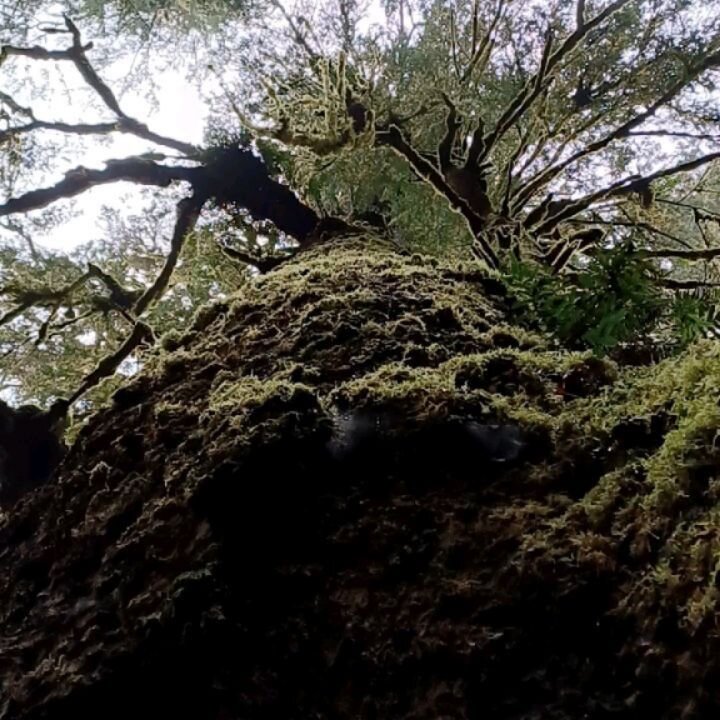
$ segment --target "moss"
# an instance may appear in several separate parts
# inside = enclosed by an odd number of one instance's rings
[[[144,682],[126,668],[139,667],[153,681],[141,686],[159,703],[212,697],[221,709],[195,711],[197,717],[658,717],[712,717],[720,707],[715,691],[720,662],[718,575],[720,571],[720,442],[720,347],[701,341],[682,356],[642,370],[555,348],[545,338],[514,326],[498,278],[469,266],[400,256],[364,237],[341,245],[321,246],[243,287],[236,295],[200,314],[187,334],[169,339],[155,361],[84,428],[67,461],[61,482],[3,521],[0,610],[7,621],[0,635],[0,651],[9,655],[7,686],[29,694],[48,686],[48,697],[83,698],[78,678],[111,678],[94,692],[104,707],[122,706],[126,717],[139,712],[123,689]],[[53,674],[68,647],[43,645],[49,615],[57,638],[73,638],[73,675]],[[108,665],[87,627],[111,627]],[[64,705],[54,717],[93,717],[70,712]],[[171,693],[157,678],[172,677]]]
[[[603,617],[622,619],[637,631],[624,634],[613,651],[636,659],[640,673],[668,662],[681,662],[690,678],[720,672],[696,637],[720,620],[717,553],[720,534],[720,481],[715,470],[720,460],[720,347],[703,341],[681,356],[649,368],[619,368],[610,361],[550,348],[545,338],[509,323],[502,288],[492,275],[415,256],[405,259],[382,248],[370,253],[358,239],[346,247],[323,248],[262,278],[230,300],[222,313],[213,315],[212,333],[185,340],[182,347],[157,367],[160,386],[182,371],[192,376],[194,365],[207,364],[209,349],[229,368],[218,373],[202,402],[205,437],[224,438],[226,457],[242,445],[251,455],[253,444],[276,445],[308,430],[304,437],[327,438],[334,418],[369,417],[384,437],[373,449],[378,464],[388,443],[430,427],[435,434],[444,424],[468,422],[520,428],[524,446],[522,461],[489,476],[502,483],[482,521],[498,531],[510,548],[494,569],[517,591],[543,598],[552,605],[589,587],[602,587]],[[439,472],[422,447],[413,443],[404,449],[406,467],[424,473],[413,458]],[[707,697],[678,689],[670,704],[702,707]],[[423,445],[432,444],[432,434],[419,434]],[[395,464],[391,473],[403,475],[403,464]],[[455,467],[447,454],[443,467]]]

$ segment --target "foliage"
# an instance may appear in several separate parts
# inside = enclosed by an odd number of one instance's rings
[[[676,162],[711,147],[712,136],[697,132],[697,122],[703,115],[707,124],[714,112],[696,93],[680,93],[679,87],[692,86],[693,78],[702,74],[702,88],[712,90],[713,74],[699,70],[715,50],[717,26],[711,18],[684,28],[677,19],[686,19],[692,8],[685,2],[615,3],[620,9],[578,43],[578,51],[559,52],[573,35],[576,16],[569,3],[546,3],[523,6],[513,3],[479,3],[473,19],[471,4],[428,2],[397,5],[386,26],[348,39],[328,31],[303,35],[311,50],[294,49],[306,71],[284,70],[277,59],[242,61],[235,97],[238,102],[249,94],[247,75],[259,87],[271,87],[257,106],[266,124],[284,123],[297,133],[295,182],[316,195],[322,182],[327,196],[344,198],[356,195],[358,169],[366,184],[380,186],[387,177],[387,164],[361,149],[347,163],[343,152],[328,161],[324,153],[315,158],[307,149],[308,138],[330,140],[328,121],[333,125],[343,88],[368,107],[380,124],[407,117],[401,126],[415,149],[431,158],[443,137],[448,111],[443,92],[458,110],[459,130],[452,150],[453,162],[467,149],[460,139],[470,138],[482,123],[485,139],[494,141],[481,158],[490,164],[488,198],[497,211],[509,191],[513,213],[522,217],[539,205],[549,189],[557,199],[600,192],[605,179],[625,173],[652,173],[666,160]],[[617,199],[596,210],[592,202],[572,216],[576,227],[610,222],[615,236],[624,234],[625,213],[632,212],[653,245],[663,244],[663,234],[653,232],[639,187],[629,184],[606,198],[603,194],[595,200]],[[423,213],[448,214],[447,202],[436,192],[419,201],[405,195],[406,181],[385,183],[385,202]],[[537,97],[493,138],[490,128],[503,121],[503,114],[535,80],[541,84]],[[550,27],[559,59],[544,83],[537,70],[543,35]],[[345,83],[329,83],[312,70],[318,63],[346,69]],[[437,223],[429,222],[429,230],[404,239],[432,248],[431,235]],[[583,4],[586,20],[609,7]],[[669,147],[659,139],[685,132],[688,137]],[[488,57],[471,52],[487,38]],[[375,199],[371,194],[364,205],[352,205],[353,212],[363,212]],[[644,118],[638,116],[637,108],[649,108]],[[652,122],[655,115],[663,117],[661,126]]]
[[[223,297],[258,271],[264,272],[321,238],[349,232],[381,235],[399,250],[481,262],[503,273],[528,321],[551,331],[560,343],[602,352],[638,338],[658,339],[675,349],[713,331],[720,219],[715,97],[720,57],[720,3],[695,0],[491,1],[402,0],[369,5],[357,0],[289,1],[81,0],[60,4],[37,1],[10,13],[2,38],[4,84],[0,91],[0,242],[0,342],[4,356],[0,384],[15,397],[40,401],[72,390],[107,353],[121,347],[134,322],[146,323],[157,335],[181,329],[205,299]],[[192,76],[208,115],[205,141],[199,146],[174,138],[174,127],[158,132],[127,112],[127,85],[150,107],[166,66]],[[106,210],[103,237],[69,253],[48,252],[41,238],[80,211],[86,191],[121,180],[156,187],[144,205]],[[130,293],[133,302],[116,302],[111,283]],[[65,103],[67,97],[84,99],[86,112]],[[142,363],[136,347],[126,360]]]
[[[653,281],[650,266],[624,247],[600,251],[591,258],[585,271],[572,276],[555,274],[515,260],[509,264],[507,276],[509,286],[514,297],[516,310],[528,320],[528,315],[568,347],[588,347],[599,353],[605,352],[616,344],[652,331],[658,320],[663,301]]]
[[[0,325],[0,389],[7,395],[43,405],[57,397],[64,388],[71,388],[111,350],[121,342],[130,326],[111,299],[108,287],[98,278],[92,278],[61,298],[50,297],[12,322]],[[36,249],[34,254],[7,246],[0,253],[0,283],[8,302],[4,307],[13,307],[19,298],[12,288],[23,294],[33,290],[44,292],[68,286],[81,277],[90,263],[97,265],[129,290],[137,290],[149,282],[161,268],[167,251],[167,244],[163,236],[169,208],[160,204],[147,206],[141,215],[124,215],[106,209],[104,216],[107,239],[88,246],[80,246],[68,255]],[[248,275],[245,268],[229,262],[205,229],[193,234],[185,245],[171,288],[149,314],[149,322],[162,333],[182,329],[203,304],[237,289]],[[92,407],[104,401],[123,379],[123,375],[97,389],[86,401]],[[124,366],[125,374],[133,373],[138,357],[132,357]]]
[[[200,28],[206,30],[214,29],[230,15],[246,12],[251,4],[242,0],[117,0],[111,3],[104,0],[81,0],[77,4],[77,11],[100,20],[104,24],[117,27],[122,32],[137,34],[149,41],[158,29],[172,28],[176,33]]]
[[[704,337],[717,336],[717,319],[720,302],[717,292],[709,292],[705,294],[698,295],[680,294],[674,298],[670,309],[672,326],[675,330],[675,334],[680,347],[685,347],[695,340]]]
[[[557,275],[537,266],[514,260],[508,264],[506,278],[513,297],[515,310],[525,323],[538,326],[554,335],[565,347],[588,348],[601,354],[624,342],[651,339],[677,350],[710,333],[713,328],[713,304],[710,296],[700,297],[684,294],[673,296],[663,292],[658,286],[656,268],[647,260],[638,255],[630,245],[600,250],[591,257],[581,273]]]

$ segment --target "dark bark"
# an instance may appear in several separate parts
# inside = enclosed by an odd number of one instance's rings
[[[291,189],[271,177],[265,162],[250,149],[234,147],[229,147],[210,151],[209,158],[200,178],[195,184],[196,192],[203,193],[220,205],[227,204],[247,211],[254,221],[269,220],[282,232],[297,240],[302,244],[310,239],[320,219],[317,213],[301,201]]]
[[[677,366],[657,367],[648,392],[636,374],[617,384],[613,364],[566,355],[510,323],[501,284],[476,270],[400,257],[364,240],[312,249],[270,272],[237,296],[202,313],[186,336],[167,344],[168,356],[151,372],[135,377],[83,430],[60,467],[59,478],[20,498],[0,524],[0,719],[47,720],[176,716],[182,718],[466,718],[661,718],[716,716],[720,649],[715,633],[694,630],[712,595],[697,595],[714,586],[713,474],[718,461],[711,428],[701,411],[688,435],[676,418],[709,392],[717,372],[712,347],[699,345]],[[676,488],[656,476],[682,442]],[[666,585],[658,568],[666,567],[673,581]],[[664,464],[647,471],[659,451]]]

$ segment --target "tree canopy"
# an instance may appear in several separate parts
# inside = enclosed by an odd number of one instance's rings
[[[159,336],[184,326],[200,306],[309,248],[339,236],[379,236],[400,253],[422,252],[464,259],[495,270],[513,292],[519,317],[554,334],[564,345],[606,351],[621,343],[649,340],[669,351],[713,330],[720,253],[717,82],[720,59],[720,3],[691,0],[617,0],[613,2],[392,0],[368,4],[351,0],[293,3],[276,0],[200,3],[163,0],[139,2],[83,0],[57,11],[58,3],[4,3],[0,56],[0,223],[0,389],[14,399],[42,402],[65,395],[91,409],[151,352]],[[181,69],[196,86],[207,118],[205,140],[197,145],[155,129],[124,100],[129,83],[149,110],[168,69]],[[139,209],[107,208],[103,213],[105,236],[68,252],[49,251],[36,239],[84,210],[83,199],[93,188],[131,183],[144,204]],[[117,136],[133,139],[132,152],[115,154]],[[105,153],[100,168],[85,160],[90,150]]]

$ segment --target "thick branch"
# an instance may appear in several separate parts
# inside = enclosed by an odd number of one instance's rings
[[[478,166],[480,157],[483,155],[485,149],[484,140],[484,122],[482,118],[479,118],[472,135],[464,166],[467,169],[472,169]]]
[[[585,26],[585,0],[577,0],[576,9],[576,27],[578,30]]]
[[[0,65],[7,57],[14,56],[19,56],[39,60],[52,60],[56,61],[67,60],[72,60],[69,50],[48,50],[40,46],[22,47],[9,45],[5,45],[0,48]],[[85,49],[92,49],[92,43],[85,45]]]
[[[388,129],[375,133],[378,144],[387,146],[406,159],[417,176],[426,182],[448,201],[453,210],[463,216],[477,242],[486,262],[492,267],[498,267],[497,255],[484,237],[485,223],[483,219],[474,213],[464,199],[459,196],[446,181],[438,169],[414,150],[401,131],[396,125],[390,125]]]
[[[73,197],[95,186],[124,180],[142,184],[164,187],[177,180],[193,181],[197,176],[198,168],[163,166],[141,158],[127,158],[129,159],[109,161],[105,170],[96,170],[79,167],[66,173],[65,178],[53,186],[31,191],[16,198],[12,198],[0,205],[0,216],[39,209],[47,206],[60,199]]]
[[[110,161],[104,170],[96,170],[79,167],[68,172],[63,180],[51,187],[32,191],[18,197],[10,199],[0,206],[0,216],[43,208],[58,200],[75,196],[95,186],[124,180],[141,184],[165,187],[175,181],[188,181],[194,189],[196,198],[213,199],[219,204],[231,203],[245,209],[254,220],[269,220],[282,232],[298,240],[301,244],[310,240],[321,219],[317,213],[298,199],[291,189],[270,177],[268,169],[263,160],[246,148],[230,147],[218,149],[206,160],[206,167],[163,166],[143,157],[137,157]]]
[[[616,194],[626,194],[631,184],[643,180],[637,175],[619,180],[607,187],[577,199],[563,201],[557,211],[544,219],[542,223],[536,226],[535,231],[538,235],[548,234],[562,222],[569,219],[586,210],[595,203],[606,199]]]
[[[207,196],[213,198],[219,203],[232,203],[245,209],[255,221],[268,220],[280,231],[294,238],[302,244],[310,241],[321,220],[314,210],[302,202],[289,187],[272,178],[263,160],[255,155],[250,149],[230,147],[216,151],[217,155],[209,161],[204,180],[207,185]]]
[[[670,168],[662,169],[643,178],[643,181],[650,183],[662,178],[669,177],[673,175],[691,171],[697,169],[714,161],[720,159],[720,152],[714,152],[677,165]]]

